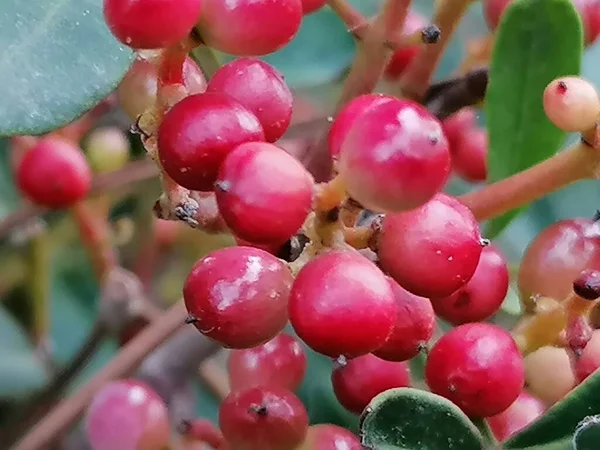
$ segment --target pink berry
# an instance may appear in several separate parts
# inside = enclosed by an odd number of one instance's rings
[[[298,274],[291,290],[289,306],[290,322],[301,339],[314,350],[328,356],[336,358],[341,355],[353,357],[369,353],[382,346],[391,333],[396,319],[397,308],[393,292],[387,279],[375,264],[354,251],[345,251],[333,250],[318,256],[303,267]]]
[[[299,30],[303,14],[302,0],[204,0],[203,11],[198,26],[202,38],[206,44],[220,51],[238,56],[258,56],[272,53],[288,44]]]
[[[600,99],[594,86],[590,83],[582,78],[571,76],[556,79],[549,83],[544,92],[543,98],[544,110],[549,119],[559,128],[565,131],[572,132],[579,132],[586,131],[595,127],[600,117]]]
[[[302,0],[302,4],[303,10],[304,15],[307,15],[316,11],[323,7],[327,2],[327,0]]]
[[[563,348],[549,346],[545,346],[527,355],[524,360],[525,370],[525,375],[529,391],[548,406],[552,405],[560,400],[572,390],[576,386],[577,382],[568,351]]]
[[[294,391],[300,384],[305,374],[307,361],[305,353],[300,343],[290,335],[281,333],[268,342],[257,347],[244,350],[234,350],[230,353],[228,361],[228,368],[230,383],[232,390],[237,390],[253,386],[280,386]]]
[[[256,116],[234,99],[224,94],[212,93],[204,93],[186,97],[169,110],[160,126],[158,133],[158,144],[160,161],[167,174],[180,185],[191,190],[211,191],[221,165],[226,156],[238,145],[247,142],[264,140],[264,133]]]
[[[507,294],[509,282],[509,274],[505,258],[496,247],[490,245],[483,248],[480,259],[474,274],[468,282],[448,297],[432,299],[433,308],[438,316],[454,325],[458,325],[469,322],[485,321],[498,311]]]
[[[386,78],[392,81],[398,79],[412,61],[421,51],[423,46],[417,43],[416,45],[397,49],[392,56],[385,70],[385,74]],[[408,35],[415,33],[426,26],[427,24],[424,17],[413,11],[409,11],[404,23],[401,34]]]
[[[576,359],[575,366],[575,374],[579,383],[583,382],[586,378],[596,371],[600,366],[600,330],[595,330],[592,335],[591,339],[584,348],[581,355]]]
[[[334,368],[331,378],[333,388],[337,399],[347,410],[360,415],[375,396],[389,389],[410,386],[410,373],[407,363],[386,361],[371,354],[367,354],[339,364]]]
[[[479,226],[470,210],[456,199],[445,194],[440,193],[422,207],[404,213],[388,214],[384,220],[382,231],[378,246],[378,253],[382,268],[404,288],[416,295],[429,298],[442,297],[449,295],[467,283],[473,275],[478,264],[483,247]]]
[[[232,392],[221,404],[219,415],[219,423],[226,440],[234,450],[294,450],[304,441],[308,428],[308,415],[302,402],[291,392],[283,388],[275,386],[254,387],[239,391]]]
[[[485,0],[481,3],[483,4],[483,9],[484,17],[488,25],[491,30],[495,30],[499,24],[502,15],[505,9],[512,0]]]
[[[202,4],[201,0],[178,0],[175,8],[172,1],[166,0],[104,0],[104,16],[107,24],[114,36],[122,43],[135,49],[157,49],[173,45],[185,38],[193,28],[200,15]]]
[[[88,163],[82,151],[69,141],[56,137],[44,137],[34,147],[27,151],[20,161],[16,169],[16,184],[23,194],[30,200],[36,204],[44,207],[57,209],[71,206],[86,196],[91,187],[92,173]]]
[[[466,181],[476,183],[486,181],[487,175],[488,133],[483,129],[473,129],[468,133],[463,135],[461,139],[454,145],[450,147],[453,168],[457,175]]]
[[[418,355],[420,351],[425,349],[435,330],[436,322],[434,311],[430,301],[426,298],[417,296],[405,290],[393,279],[388,278],[393,291],[398,308],[395,325],[392,333],[383,345],[372,353],[378,357],[390,361],[405,361]]]
[[[95,395],[87,412],[85,425],[87,437],[93,450],[161,450],[169,444],[170,432],[168,410],[162,399],[145,383],[135,380],[121,380],[111,382],[98,391]]]
[[[433,392],[447,398],[456,404],[468,415],[474,417],[488,417],[498,414],[506,409],[516,400],[524,385],[524,363],[518,348],[510,334],[498,326],[484,323],[463,324],[442,336],[431,349],[426,363],[425,372],[426,382]]]
[[[465,107],[442,121],[442,126],[451,150],[455,147],[459,141],[463,140],[463,137],[471,132],[476,127],[477,115],[475,108],[471,107]]]
[[[275,145],[263,142],[250,142],[237,147],[228,155],[221,166],[215,188],[218,205],[222,216],[226,223],[237,236],[255,243],[284,242],[295,234],[300,229],[311,210],[314,184],[313,178],[300,162]]]
[[[343,107],[336,117],[328,132],[328,145],[331,157],[335,159],[339,158],[342,145],[352,126],[357,119],[368,110],[378,105],[394,100],[394,97],[381,94],[364,94],[352,100]]]
[[[348,193],[365,207],[377,211],[398,212],[416,208],[427,202],[446,184],[450,171],[450,156],[447,142],[440,123],[430,112],[418,104],[408,100],[394,100],[374,106],[360,116],[360,120],[355,121],[342,145],[338,169],[345,182]]]
[[[357,436],[348,430],[339,426],[330,424],[320,424],[310,426],[307,435],[305,442],[296,450],[365,450]]]
[[[230,247],[214,251],[196,263],[188,276],[183,289],[183,294],[186,307],[198,330],[206,336],[218,342],[225,347],[241,349],[254,347],[273,339],[284,327],[288,319],[287,306],[288,296],[292,281],[291,273],[284,263],[272,255],[259,249],[248,247]]]
[[[543,414],[545,410],[544,404],[538,399],[525,391],[522,391],[517,398],[509,408],[497,415],[488,418],[487,421],[495,437],[499,441],[503,441],[520,431],[533,422]]]

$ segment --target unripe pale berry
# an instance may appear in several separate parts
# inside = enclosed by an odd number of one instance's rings
[[[310,426],[305,441],[297,450],[365,450],[357,436],[348,430],[339,426],[330,424],[320,424]]]
[[[540,417],[545,412],[545,406],[540,400],[525,391],[522,391],[512,405],[504,411],[497,415],[488,418],[487,421],[495,437],[499,441],[503,441],[520,431]]]
[[[524,360],[526,377],[529,391],[549,406],[557,402],[565,396],[577,383],[569,355],[567,349],[549,346],[545,346],[526,356]]]
[[[600,99],[594,86],[584,79],[577,77],[562,77],[555,80],[548,84],[543,95],[543,103],[545,112],[549,119],[559,128],[565,131],[572,132],[581,132],[594,128],[600,116]]]
[[[158,130],[158,145],[160,161],[167,174],[180,185],[191,190],[211,191],[217,178],[219,168],[227,155],[241,143],[264,140],[264,133],[256,116],[241,104],[225,94],[205,93],[186,97],[167,112]]]
[[[376,211],[399,212],[419,207],[432,198],[445,184],[449,176],[451,164],[448,143],[443,133],[440,122],[427,110],[415,102],[397,99],[372,107],[361,115],[359,120],[355,121],[342,144],[338,169],[344,180],[348,193],[365,207]]]
[[[464,134],[450,149],[452,161],[452,167],[456,174],[466,181],[476,183],[485,181],[487,177],[488,134],[486,130],[482,129],[473,129],[468,133]]]
[[[591,339],[584,348],[581,355],[576,359],[575,366],[575,374],[578,382],[580,383],[597,370],[600,366],[600,330],[595,330],[592,335]]]
[[[385,70],[384,74],[386,78],[392,81],[398,79],[415,57],[420,53],[423,47],[420,43],[412,46],[404,47],[395,50]],[[402,34],[407,35],[415,33],[427,25],[424,17],[413,11],[409,11],[402,28]]]
[[[129,141],[121,129],[117,127],[102,127],[94,130],[89,134],[85,142],[84,149],[91,166],[98,173],[114,171],[123,167],[129,161],[130,145]]]

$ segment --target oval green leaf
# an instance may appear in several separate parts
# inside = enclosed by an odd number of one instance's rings
[[[0,94],[4,107],[0,109],[0,135],[43,134],[72,121],[94,106],[115,88],[133,60],[132,51],[118,44],[105,25],[102,12],[102,2],[95,0],[2,0],[0,7],[0,68],[1,77]]]
[[[489,82],[485,105],[489,137],[488,178],[490,182],[498,181],[530,167],[554,154],[560,148],[567,134],[554,126],[545,115],[542,98],[543,92],[549,82],[560,76],[580,74],[583,50],[582,26],[579,16],[570,0],[514,0],[507,9],[497,33],[489,74]],[[513,210],[491,221],[486,229],[486,237],[491,238],[500,233],[521,210]]]
[[[373,399],[363,414],[361,424],[361,437],[363,446],[379,450],[482,450],[484,446],[483,438],[476,427],[460,409],[447,399],[432,393],[411,388],[395,388],[380,394]]]

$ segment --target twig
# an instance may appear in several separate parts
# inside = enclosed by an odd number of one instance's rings
[[[199,375],[203,383],[214,393],[216,397],[222,400],[230,393],[230,387],[227,372],[215,359],[211,358],[204,361],[201,365],[199,371]]]
[[[488,70],[484,68],[468,72],[464,76],[434,84],[428,90],[423,101],[427,106],[429,110],[441,120],[443,120],[459,110],[467,106],[471,106],[481,102],[484,98],[488,82]]]

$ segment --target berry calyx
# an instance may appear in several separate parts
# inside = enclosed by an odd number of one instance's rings
[[[404,47],[395,50],[384,72],[385,77],[390,81],[397,80],[416,56],[420,53],[423,47],[419,44],[417,44],[412,46]],[[419,14],[413,11],[409,11],[402,28],[402,34],[407,35],[415,33],[427,25],[425,18]]]
[[[347,361],[343,358],[332,371],[331,380],[335,395],[339,402],[347,409],[356,414],[361,414],[373,398],[379,394],[389,389],[410,386],[410,373],[407,363],[386,361],[371,354],[367,354]]]
[[[204,191],[211,191],[217,178],[219,168],[227,155],[240,144],[252,141],[264,141],[264,134],[258,119],[240,103],[225,94],[213,93],[203,93],[186,97],[167,112],[158,130],[158,145],[160,162],[168,175],[180,185],[191,190]]]
[[[570,357],[566,349],[557,347],[545,346],[526,356],[524,360],[525,368],[525,375],[529,391],[548,406],[550,406],[562,399],[569,391],[574,388],[577,382],[571,363]]]
[[[285,82],[282,74],[269,64],[255,58],[239,58],[218,69],[208,83],[207,92],[220,92],[229,95],[255,114],[263,128],[266,142],[276,142],[285,132],[291,122],[293,101],[292,93]]]
[[[190,315],[190,320],[202,334],[218,342],[225,347],[241,349],[254,347],[263,344],[276,336],[284,327],[288,319],[287,306],[289,292],[292,282],[292,276],[285,264],[274,256],[260,249],[248,247],[232,247],[216,250],[198,261],[193,267],[184,284],[183,295],[186,307]]]
[[[456,404],[470,417],[489,417],[504,411],[516,400],[524,385],[524,365],[520,352],[510,334],[501,328],[494,325],[483,323],[474,323],[462,325],[449,331],[438,340],[429,353],[425,369],[426,382],[433,392],[447,398]]]
[[[486,181],[487,175],[488,134],[486,130],[482,129],[474,129],[466,133],[450,147],[452,162],[452,167],[456,174],[466,181],[474,183]]]
[[[499,441],[503,441],[522,430],[542,415],[545,410],[544,404],[538,399],[530,394],[526,391],[522,391],[512,405],[504,411],[497,415],[488,418],[487,421],[495,437]]]
[[[348,430],[339,426],[330,424],[318,424],[309,427],[305,442],[296,450],[365,450],[357,436]]]
[[[275,386],[251,388],[233,392],[222,402],[219,413],[219,425],[228,443],[236,450],[294,450],[304,441],[308,428],[308,416],[303,404],[294,394],[286,389]]]
[[[448,143],[443,133],[440,122],[425,108],[413,101],[397,99],[371,107],[360,116],[360,120],[354,122],[342,144],[338,169],[344,180],[348,193],[365,207],[375,211],[388,212],[399,212],[419,207],[431,199],[445,184],[449,176],[451,164]]]
[[[600,298],[600,270],[584,270],[575,280],[573,284],[573,291],[579,296],[587,300],[595,300]]]
[[[405,289],[416,295],[428,298],[444,297],[451,294],[468,282],[473,275],[479,262],[483,246],[478,223],[469,209],[453,197],[440,193],[420,208],[403,213],[387,214],[383,222],[381,234],[378,245],[378,251],[381,267]],[[407,257],[413,262],[407,264]]]
[[[339,356],[354,357],[371,352],[382,346],[391,333],[396,319],[397,308],[393,292],[387,279],[377,266],[355,251],[332,250],[316,257],[303,267],[295,279],[290,295],[289,307],[290,321],[299,337],[309,346],[316,351],[334,358]]]
[[[26,197],[34,203],[44,207],[56,209],[69,207],[86,196],[91,187],[92,175],[88,162],[83,152],[69,141],[56,137],[44,137],[36,145],[26,152],[18,164],[15,175],[17,186]]]
[[[544,92],[543,97],[544,110],[548,118],[559,128],[565,131],[572,132],[582,132],[594,128],[600,117],[600,99],[594,86],[589,82],[579,77],[570,76],[556,79],[549,83]]]
[[[173,45],[185,38],[193,28],[200,15],[202,4],[201,0],[178,0],[175,8],[172,1],[160,0],[104,0],[104,16],[107,24],[113,35],[122,43],[134,49],[158,49]]]
[[[290,335],[281,333],[268,342],[257,347],[244,350],[233,350],[230,354],[228,360],[228,370],[231,389],[236,390],[254,386],[280,386],[293,391],[300,385],[305,374],[307,361],[304,350],[299,342]]]
[[[243,239],[256,243],[284,242],[294,235],[300,229],[311,210],[314,184],[313,178],[300,162],[280,148],[265,142],[250,142],[236,147],[225,159],[221,166],[215,188],[217,202],[223,219],[235,234]]]

